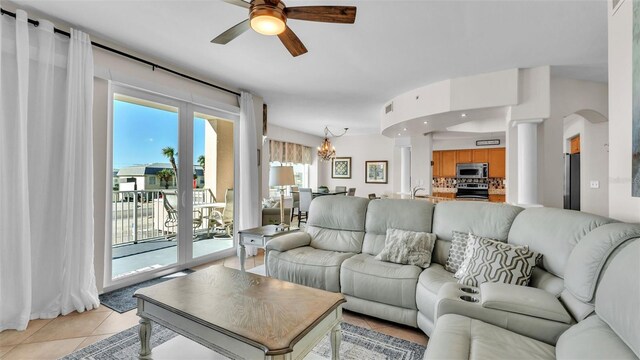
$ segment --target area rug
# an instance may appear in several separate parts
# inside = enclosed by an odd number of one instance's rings
[[[182,271],[171,274],[132,285],[99,295],[99,297],[101,304],[117,312],[122,313],[129,311],[137,307],[137,300],[133,296],[136,290],[164,282],[180,276],[183,276],[195,272],[191,269],[187,269]]]
[[[425,347],[415,343],[346,323],[342,323],[342,342],[340,348],[340,358],[356,360],[393,359],[404,360],[419,360],[423,358]],[[136,359],[140,348],[138,333],[138,326],[133,327],[64,357],[63,360],[70,360],[89,359],[93,360],[122,359]],[[177,336],[178,334],[154,322],[151,339],[152,349]],[[327,359],[331,358],[330,342],[327,336],[319,343],[305,359]]]

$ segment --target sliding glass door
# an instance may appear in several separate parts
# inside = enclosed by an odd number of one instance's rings
[[[234,121],[226,119],[214,110],[169,98],[126,87],[114,86],[112,94],[112,168],[113,179],[111,192],[110,277],[106,282],[110,287],[155,277],[192,263],[194,259],[207,260],[230,252],[234,247],[233,233],[234,173]]]

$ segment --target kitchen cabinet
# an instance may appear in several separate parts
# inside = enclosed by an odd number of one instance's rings
[[[458,151],[454,150],[441,151],[441,163],[440,176],[442,177],[455,178],[457,174],[456,175],[457,156],[457,152]]]
[[[505,148],[493,148],[488,150],[489,178],[506,178],[506,165]]]
[[[448,193],[446,193],[437,192],[432,195],[435,197],[443,198],[454,199],[456,195],[456,193],[446,192]]]
[[[434,178],[438,178],[442,176],[441,173],[441,168],[442,158],[441,151],[433,151],[432,154],[432,163],[433,161],[432,175]]]
[[[578,135],[570,140],[570,154],[579,154],[580,152],[580,136]]]
[[[470,150],[457,150],[457,155],[456,153],[457,159],[457,163],[472,163],[472,156],[473,150],[469,149]]]
[[[472,162],[475,163],[488,163],[488,149],[474,149],[472,152]]]
[[[490,194],[489,197],[489,201],[492,202],[504,203],[506,200],[506,196],[502,194]]]

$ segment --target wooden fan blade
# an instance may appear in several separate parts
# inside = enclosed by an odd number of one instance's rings
[[[285,10],[286,16],[290,19],[334,23],[344,23],[353,24],[355,21],[357,8],[348,6],[301,6],[299,7],[287,7]]]
[[[227,30],[212,40],[210,41],[213,43],[220,44],[224,45],[242,34],[250,28],[250,23],[249,19],[248,19],[241,22]]]
[[[242,7],[248,9],[250,8],[250,3],[240,0],[222,0],[224,1],[231,4]]]
[[[304,45],[293,31],[287,26],[284,32],[278,35],[278,36],[281,41],[291,54],[292,56],[296,57],[300,55],[304,54],[308,51]]]

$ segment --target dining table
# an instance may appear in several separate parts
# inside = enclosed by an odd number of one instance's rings
[[[347,191],[337,191],[339,192],[334,191],[330,191],[326,192],[319,191],[315,190],[317,191],[312,191],[312,196],[315,197],[333,195],[343,195],[347,194]],[[299,191],[291,191],[291,193],[299,193]]]

